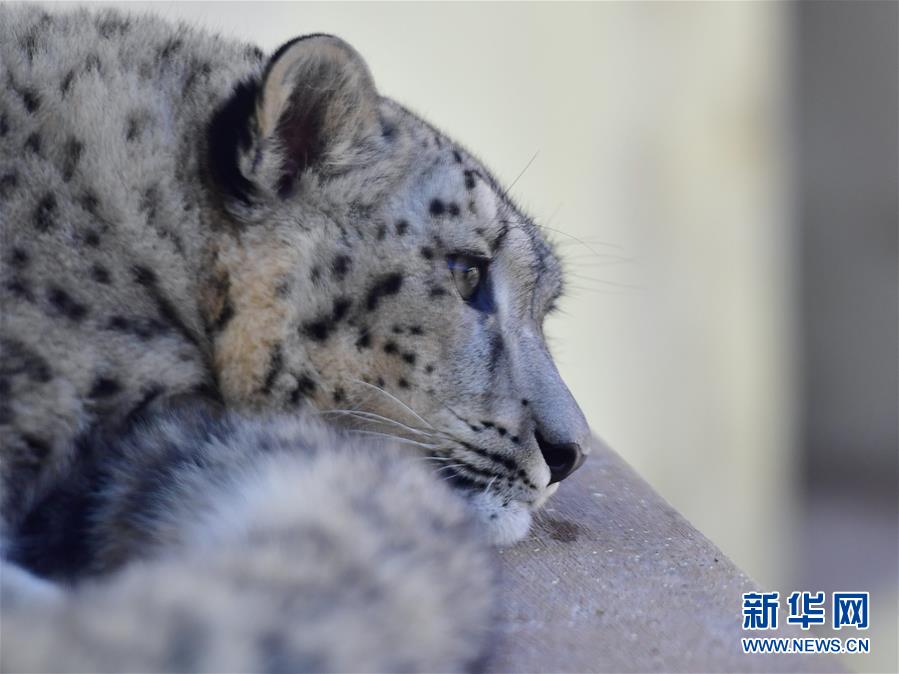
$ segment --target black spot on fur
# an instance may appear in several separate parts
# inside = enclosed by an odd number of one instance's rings
[[[74,80],[75,74],[75,70],[71,69],[63,78],[60,84],[60,90],[63,97],[68,93]]]
[[[171,38],[162,45],[157,51],[157,57],[161,62],[169,59],[183,47],[183,40],[176,38]]]
[[[451,470],[445,479],[454,486],[465,491],[472,491],[484,488],[484,484],[474,479],[468,477],[454,470]]]
[[[338,280],[342,280],[347,274],[351,265],[351,257],[342,254],[335,257],[332,263],[332,270],[333,274]]]
[[[462,157],[458,150],[453,150],[453,156],[456,162],[458,163],[462,163]]]
[[[394,324],[391,328],[391,332],[394,334],[402,334],[403,331],[401,326],[397,324]]]
[[[156,222],[159,208],[160,198],[160,191],[159,187],[155,185],[151,185],[143,191],[138,207],[141,212],[145,214],[148,224],[152,224]]]
[[[344,389],[337,387],[334,391],[332,395],[333,401],[338,404],[343,402],[346,398]]]
[[[71,180],[74,174],[82,155],[84,147],[83,143],[74,137],[70,137],[66,142],[64,148],[64,155],[62,169],[63,180],[67,182]]]
[[[4,378],[23,375],[38,383],[47,383],[53,378],[48,362],[28,345],[20,341],[6,338],[0,338],[3,349],[4,358],[0,363],[0,373]]]
[[[6,136],[10,128],[8,120],[6,114],[2,113],[0,116],[0,137]]]
[[[13,277],[6,282],[4,287],[11,293],[23,300],[30,302],[34,302],[35,298],[28,283],[25,279],[17,277]]]
[[[136,113],[129,116],[126,122],[125,137],[128,142],[134,142],[138,137],[142,128],[142,117]]]
[[[156,285],[157,279],[155,272],[147,267],[141,266],[136,266],[132,269],[136,282],[139,284],[146,287],[151,287]]]
[[[529,401],[526,399],[522,399],[521,401],[521,405],[526,407],[527,406],[529,405]]]
[[[403,278],[400,273],[394,272],[382,276],[369,288],[366,300],[366,307],[368,311],[372,311],[376,309],[381,299],[385,297],[394,295],[398,293],[402,286]]]
[[[92,191],[87,191],[79,197],[78,203],[83,209],[94,217],[98,217],[98,211],[99,201],[96,195]]]
[[[371,336],[368,328],[364,327],[360,329],[359,335],[355,343],[355,345],[359,350],[366,349],[371,347]]]
[[[451,217],[458,217],[460,213],[460,209],[457,203],[451,202],[448,206],[448,211]]]
[[[283,356],[282,345],[279,343],[274,346],[271,352],[269,365],[266,376],[263,383],[262,389],[262,393],[267,394],[271,392],[275,382],[283,367]]]
[[[201,398],[215,407],[220,408],[224,406],[224,399],[218,386],[213,382],[206,381],[198,384],[191,389],[192,394]]]
[[[384,240],[387,231],[387,227],[383,223],[378,225],[376,232],[376,236],[377,240]]]
[[[31,453],[34,460],[38,463],[44,463],[47,459],[51,450],[49,442],[33,435],[25,434],[22,437]]]
[[[396,343],[392,341],[389,341],[384,344],[383,349],[385,353],[390,354],[394,354],[398,353],[398,347]]]
[[[439,199],[433,199],[430,204],[429,210],[432,216],[439,216],[444,214],[446,208],[444,203]]]
[[[402,359],[407,363],[411,365],[415,365],[417,357],[415,353],[411,352],[406,352],[402,354]]]
[[[221,310],[213,326],[214,332],[220,332],[224,330],[235,315],[234,309],[230,297],[226,297]]]
[[[10,262],[13,267],[21,268],[27,266],[29,259],[28,253],[23,249],[15,246],[12,250],[10,257]]]
[[[325,341],[336,328],[340,321],[344,319],[350,308],[352,303],[347,297],[338,297],[334,302],[330,313],[319,317],[312,321],[305,323],[302,328],[302,332],[308,337],[316,341]]]
[[[400,378],[397,383],[400,388],[406,389],[410,388],[410,384],[409,383],[405,378]]]
[[[199,80],[207,80],[212,71],[212,65],[206,61],[192,62],[192,64],[184,81],[183,88],[183,95],[190,95],[191,91]]]
[[[426,246],[421,248],[421,253],[422,257],[428,260],[433,259],[434,255],[434,250]]]
[[[476,184],[475,179],[475,172],[471,170],[464,170],[464,181],[466,189],[470,190],[474,189]]]
[[[30,113],[35,113],[40,108],[41,100],[37,92],[31,89],[24,89],[20,91],[26,110]]]
[[[96,263],[91,270],[91,277],[97,282],[103,284],[109,284],[111,281],[110,273],[106,268]]]
[[[248,148],[251,141],[250,121],[254,112],[259,85],[256,80],[248,79],[238,84],[231,96],[214,114],[207,130],[207,166],[217,186],[227,198],[235,199],[246,205],[251,203],[255,195],[255,187],[242,173],[238,164],[239,150]]]
[[[488,364],[488,368],[491,373],[496,371],[505,348],[501,333],[497,332],[491,332],[488,338],[490,350]]]
[[[18,184],[18,177],[16,173],[8,173],[0,177],[0,198],[4,198],[9,195]]]
[[[489,450],[474,446],[468,443],[462,443],[465,448],[472,452],[485,457],[509,470],[513,472],[517,472],[521,470],[517,463],[512,458]],[[505,477],[510,482],[512,481]]]
[[[122,388],[119,382],[114,379],[106,377],[98,377],[94,382],[89,393],[89,398],[105,398],[110,397],[120,392]]]
[[[290,397],[290,401],[293,405],[297,405],[303,397],[310,395],[315,391],[316,387],[315,381],[307,375],[304,374],[297,378],[297,385],[291,392]]]
[[[29,135],[25,141],[24,148],[37,155],[41,155],[42,143],[40,135],[36,132]]]
[[[99,56],[95,53],[90,53],[86,58],[84,65],[84,72],[88,73],[93,72],[99,72],[101,68],[101,62]]]
[[[381,133],[383,138],[389,142],[393,140],[395,136],[396,132],[396,126],[393,124],[386,121],[382,117],[381,122]]]
[[[98,233],[94,230],[90,230],[85,233],[84,240],[85,244],[91,247],[95,247],[99,246],[100,241],[100,237]]]
[[[141,265],[137,265],[132,268],[132,272],[137,283],[145,288],[155,303],[163,321],[172,326],[188,341],[196,346],[199,346],[199,340],[186,325],[171,302],[165,295],[159,286],[155,272]]]
[[[421,336],[425,333],[422,327],[418,325],[411,325],[408,330],[410,335]]]
[[[20,40],[20,47],[26,54],[29,61],[32,61],[37,50],[37,38],[33,29]]]
[[[397,221],[395,225],[396,233],[401,236],[405,235],[407,232],[410,224],[406,220],[402,219]]]
[[[447,290],[440,286],[433,286],[429,292],[430,297],[435,298],[445,296],[448,294]]]
[[[254,45],[252,45],[246,48],[246,55],[250,58],[259,61],[264,60],[265,56],[264,52],[258,47]]]
[[[334,302],[332,310],[332,318],[334,322],[339,322],[345,317],[352,303],[347,297],[339,297]]]
[[[6,380],[0,380],[0,425],[12,425],[14,418],[13,411],[9,404],[10,390],[9,382]]]
[[[33,213],[33,222],[36,229],[41,232],[46,232],[56,225],[55,216],[57,205],[56,197],[53,193],[47,192],[41,199],[37,205]]]
[[[89,311],[86,306],[76,300],[65,290],[56,286],[52,286],[48,288],[47,297],[53,308],[61,315],[75,322],[79,322],[83,320]]]
[[[428,375],[433,373],[435,368],[433,364],[430,364],[425,367],[425,371]]]
[[[98,31],[101,37],[105,39],[109,39],[116,35],[122,35],[130,29],[130,22],[126,19],[111,14],[100,19],[98,23]]]
[[[146,340],[158,336],[166,334],[170,332],[170,328],[158,320],[152,318],[140,316],[125,317],[117,315],[111,317],[107,323],[106,328],[110,330],[134,335],[142,340]]]

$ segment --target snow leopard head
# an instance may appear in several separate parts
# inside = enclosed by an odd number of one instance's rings
[[[585,460],[590,436],[585,418],[559,375],[544,339],[543,322],[563,290],[561,265],[539,228],[521,211],[483,165],[458,144],[397,103],[378,94],[364,61],[348,44],[332,36],[314,35],[296,39],[278,50],[259,74],[240,83],[211,119],[207,141],[208,166],[215,224],[221,232],[208,270],[206,313],[214,331],[214,356],[223,393],[230,403],[262,409],[315,406],[325,417],[368,433],[393,435],[420,448],[441,476],[463,489],[498,543],[508,543],[525,536],[533,511]]]

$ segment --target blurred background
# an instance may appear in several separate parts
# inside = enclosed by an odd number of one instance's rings
[[[474,150],[507,184],[516,180],[512,194],[556,240],[570,270],[570,294],[548,328],[560,368],[595,429],[661,493],[766,589],[872,592],[872,656],[847,660],[850,669],[895,672],[899,562],[897,400],[897,217],[897,109],[899,4],[826,2],[634,3],[323,4],[155,3],[151,10],[272,48],[300,33],[332,32],[350,41],[366,57],[382,92],[410,106]]]

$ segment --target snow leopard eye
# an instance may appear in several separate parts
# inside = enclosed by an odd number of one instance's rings
[[[488,269],[489,261],[485,258],[469,254],[458,254],[448,256],[447,260],[455,286],[462,299],[475,308],[484,311],[489,311],[493,308],[489,288]]]

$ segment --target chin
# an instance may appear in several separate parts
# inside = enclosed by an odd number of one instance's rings
[[[503,500],[495,494],[487,492],[481,492],[470,496],[469,504],[476,516],[483,526],[491,544],[501,547],[510,546],[524,539],[528,534],[532,521],[532,512],[543,506],[547,500],[558,488],[558,484],[553,484],[543,491],[533,504],[528,504],[518,501],[512,501],[503,506]]]

